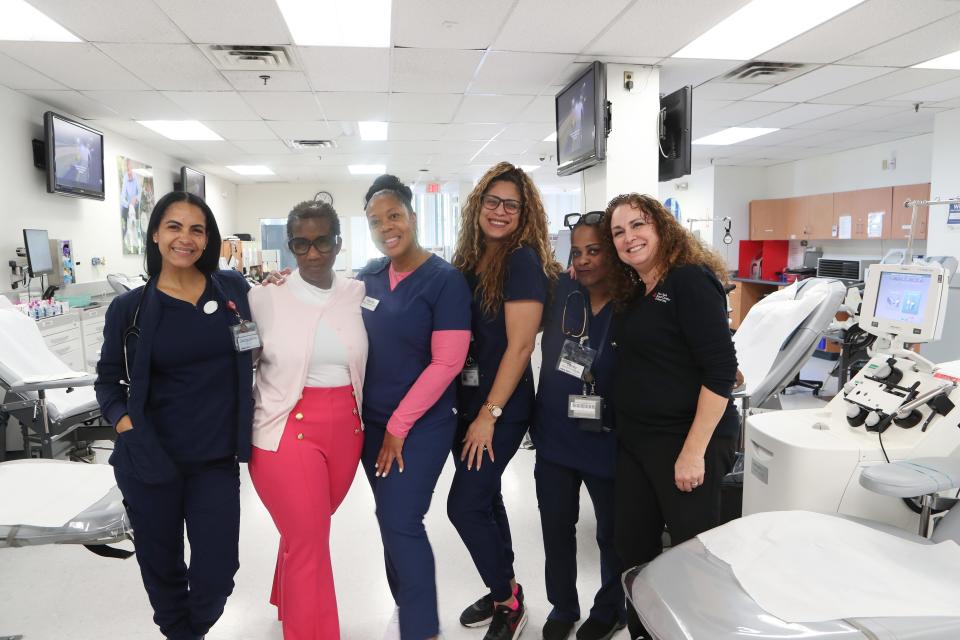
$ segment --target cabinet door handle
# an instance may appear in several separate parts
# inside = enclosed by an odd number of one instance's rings
[[[764,229],[764,232],[768,233],[772,233],[774,231],[771,227],[770,229]]]

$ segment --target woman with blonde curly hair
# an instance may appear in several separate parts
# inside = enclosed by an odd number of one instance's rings
[[[604,236],[636,283],[635,290],[619,292],[631,298],[615,323],[614,340],[617,346],[617,366],[613,394],[617,416],[618,450],[615,477],[615,545],[627,568],[648,562],[662,551],[661,535],[665,524],[674,546],[720,523],[720,481],[732,466],[739,420],[731,396],[737,372],[736,355],[728,325],[726,298],[722,283],[728,278],[723,261],[694,237],[654,197],[633,193],[615,197],[608,205]],[[634,612],[628,607],[631,638],[648,636]]]
[[[454,445],[456,471],[448,499],[448,515],[466,545],[489,593],[467,608],[460,617],[460,623],[471,628],[491,624],[484,640],[513,640],[527,623],[522,591],[515,579],[509,526],[500,491],[502,472],[518,449],[530,423],[535,398],[530,360],[550,287],[561,270],[553,259],[548,239],[547,217],[537,188],[523,170],[503,161],[488,170],[476,185],[463,208],[460,234],[452,264],[465,274],[473,294],[472,309],[473,340],[459,386],[459,409],[460,427]]]

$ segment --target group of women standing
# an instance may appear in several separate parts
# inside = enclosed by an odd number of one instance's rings
[[[567,217],[572,234],[572,273],[563,273],[551,254],[544,206],[530,177],[510,163],[499,163],[478,182],[462,209],[461,230],[452,265],[419,246],[411,191],[392,175],[379,177],[365,194],[365,214],[374,243],[383,254],[351,280],[334,274],[333,265],[342,245],[338,213],[327,203],[301,203],[288,216],[287,236],[299,269],[251,291],[235,272],[215,271],[220,236],[208,205],[189,193],[170,193],[157,203],[148,227],[147,286],[117,298],[108,311],[97,388],[104,415],[120,434],[111,460],[137,534],[136,553],[157,625],[170,640],[197,640],[216,622],[234,585],[239,529],[238,462],[249,460],[251,479],[281,534],[272,593],[286,640],[327,640],[340,638],[329,546],[330,521],[361,463],[374,495],[388,582],[397,608],[385,637],[423,640],[439,637],[435,562],[423,521],[450,451],[456,466],[446,508],[488,591],[459,616],[464,627],[488,626],[484,640],[513,640],[528,622],[523,591],[514,574],[510,528],[501,493],[501,477],[529,428],[536,447],[535,488],[544,532],[546,595],[553,607],[541,633],[546,640],[568,638],[581,615],[576,588],[576,535],[580,487],[585,484],[595,507],[602,583],[577,639],[608,639],[628,621],[619,573],[659,554],[664,524],[677,543],[717,524],[720,480],[730,465],[736,416],[729,397],[737,366],[726,320],[722,264],[686,232],[655,199],[635,194],[615,198],[605,211]],[[541,329],[543,362],[536,394],[530,360]],[[629,620],[631,637],[645,636],[635,613]],[[191,544],[190,566],[183,561],[183,525]]]

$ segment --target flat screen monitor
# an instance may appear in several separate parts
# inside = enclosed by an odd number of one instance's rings
[[[866,331],[875,335],[895,335],[904,342],[921,343],[936,340],[941,336],[945,317],[947,290],[947,271],[940,264],[916,264],[912,265],[876,264],[871,266],[865,285],[861,311],[860,326]]]
[[[47,183],[47,192],[70,196],[104,200],[104,174],[103,133],[53,112],[44,113]]]
[[[662,182],[674,179],[691,173],[692,166],[691,147],[692,117],[692,99],[693,87],[688,85],[660,99],[659,134],[659,181]]]
[[[194,194],[205,200],[205,174],[184,165],[181,169],[181,190]]]
[[[589,67],[555,96],[555,106],[557,141],[558,175],[563,176],[572,174],[605,160],[607,111],[605,69],[601,62],[592,62]]]
[[[42,274],[51,273],[53,270],[53,261],[50,246],[50,242],[47,230],[31,229],[24,229],[23,234],[28,264],[28,269],[30,277],[36,277]]]

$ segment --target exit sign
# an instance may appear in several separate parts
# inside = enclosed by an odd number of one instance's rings
[[[426,188],[427,193],[440,193],[440,183],[428,183]]]

